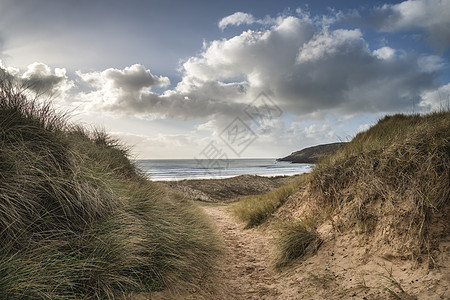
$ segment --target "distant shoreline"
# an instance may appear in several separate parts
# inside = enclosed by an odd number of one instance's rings
[[[134,161],[137,167],[152,181],[169,181],[223,179],[231,178],[242,175],[258,176],[268,178],[280,176],[291,176],[306,173],[312,171],[313,164],[300,164],[294,165],[288,162],[279,162],[274,159],[229,159],[227,162],[223,161],[187,159],[185,160],[138,160]]]

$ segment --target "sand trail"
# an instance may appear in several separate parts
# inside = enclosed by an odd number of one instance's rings
[[[226,206],[209,206],[203,206],[206,213],[216,225],[224,241],[225,260],[219,274],[223,287],[223,299],[275,299],[279,293],[277,286],[277,274],[273,267],[270,259],[271,255],[270,236],[256,229],[244,229],[244,224],[237,221],[233,218],[227,210]]]

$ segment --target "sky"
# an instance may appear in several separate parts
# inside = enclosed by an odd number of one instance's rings
[[[359,0],[263,1],[85,0],[0,0],[0,69],[19,80],[30,84],[30,88],[51,99],[56,109],[70,113],[72,122],[81,123],[90,128],[101,128],[131,147],[132,155],[136,159],[217,158],[277,158],[306,147],[324,143],[351,140],[357,133],[367,129],[386,114],[405,113],[424,113],[450,105],[450,0],[364,1]]]

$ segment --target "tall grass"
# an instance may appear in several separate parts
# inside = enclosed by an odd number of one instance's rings
[[[371,244],[374,248],[389,245],[390,251],[402,257],[421,259],[422,254],[431,254],[436,247],[440,236],[447,234],[449,216],[450,182],[450,114],[448,110],[422,115],[402,115],[386,116],[368,130],[359,134],[335,154],[323,158],[315,167],[312,173],[301,182],[297,182],[266,194],[241,198],[233,207],[233,212],[250,227],[257,226],[269,218],[286,200],[292,194],[298,191],[301,185],[306,186],[307,196],[302,201],[308,201],[308,213],[314,213],[314,221],[307,215],[302,216],[302,221],[286,221],[279,231],[280,235],[276,243],[279,251],[276,266],[281,268],[302,255],[313,245],[320,246],[320,240],[315,230],[322,222],[332,219],[333,227],[339,231],[358,228],[358,232],[364,232],[365,242],[376,241]],[[306,226],[305,221],[315,223]]]
[[[342,218],[349,221],[347,225],[352,224],[351,219],[363,222],[371,222],[370,227],[382,226],[386,225],[396,229],[395,236],[404,242],[410,252],[417,254],[430,249],[430,233],[433,229],[430,225],[442,214],[446,215],[450,196],[450,111],[443,111],[422,115],[397,115],[385,117],[370,129],[359,134],[338,153],[323,160],[312,172],[311,181],[312,191],[317,198],[322,199],[322,205],[328,205],[339,211]],[[375,208],[376,203],[379,207]]]
[[[304,221],[295,221],[293,222],[286,222],[282,224],[279,230],[280,231],[280,235],[276,242],[278,253],[275,263],[275,265],[279,270],[287,266],[295,260],[305,255],[309,248],[311,253],[315,252],[321,244],[321,240],[315,230]]]
[[[241,220],[246,223],[246,228],[250,228],[261,224],[267,220],[288,198],[291,195],[298,190],[298,188],[304,184],[307,175],[304,175],[295,181],[280,187],[277,189],[264,194],[241,197],[237,203],[232,206],[233,213]]]
[[[43,104],[11,79],[4,77],[0,79],[0,295],[7,299],[112,299],[124,296],[133,291],[150,291],[164,288],[177,289],[198,287],[214,266],[219,249],[219,245],[207,220],[193,204],[155,184],[145,180],[127,158],[128,150],[102,131],[90,132],[79,126],[69,124],[65,115],[55,113],[49,104]]]

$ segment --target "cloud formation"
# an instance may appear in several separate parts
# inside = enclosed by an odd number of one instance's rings
[[[222,30],[231,25],[234,26],[238,26],[244,24],[252,24],[255,22],[255,18],[250,14],[245,13],[241,12],[237,12],[233,14],[223,18],[219,21],[218,26]]]
[[[96,72],[77,72],[77,82],[82,91],[73,94],[74,103],[87,111],[108,112],[112,114],[132,115],[150,119],[171,118],[180,120],[218,118],[226,120],[238,116],[245,117],[244,110],[261,91],[265,91],[282,110],[301,117],[331,113],[342,115],[351,115],[359,113],[382,113],[409,111],[413,102],[423,109],[430,108],[429,101],[423,96],[439,88],[439,73],[446,62],[437,55],[422,56],[386,46],[372,50],[359,29],[331,29],[327,26],[318,26],[308,15],[297,13],[297,16],[277,17],[275,25],[259,30],[247,30],[236,36],[207,43],[201,53],[186,60],[182,66],[182,78],[175,88],[160,93],[154,92],[153,87],[167,87],[170,83],[169,78],[153,74],[145,66],[137,64],[121,69],[111,68]],[[52,69],[43,63],[33,63],[21,76],[18,70],[12,69],[8,72],[31,84],[35,90],[47,90],[53,93],[66,92],[74,86],[73,81],[68,80],[65,69]],[[257,22],[252,16],[244,13],[236,13],[221,20],[220,25],[224,26]],[[379,9],[395,9],[391,5]]]
[[[430,41],[435,45],[441,47],[450,47],[450,1],[446,0],[410,0],[397,4],[386,4],[375,9],[366,20],[376,29],[383,32],[410,32],[418,29],[424,31],[427,35]]]
[[[101,72],[82,73],[77,71],[77,73],[84,81],[95,87],[105,87],[108,89],[121,89],[128,92],[139,92],[146,88],[150,88],[154,86],[164,87],[170,84],[169,78],[162,76],[155,76],[143,66],[138,64],[133,65],[122,70],[111,68],[105,70]]]
[[[242,12],[237,12],[221,19],[218,23],[218,27],[223,30],[227,27],[231,26],[252,25],[252,24],[269,25],[274,25],[282,19],[283,17],[274,18],[267,16],[261,19],[256,18],[251,14],[246,13]],[[297,9],[297,14],[307,18],[309,16],[305,13],[303,13],[300,9]]]
[[[53,72],[50,67],[43,63],[36,62],[29,65],[26,71],[21,74],[21,71],[17,68],[4,66],[0,59],[0,71],[14,79],[19,83],[30,90],[39,94],[43,94],[57,98],[62,99],[66,97],[66,93],[74,86],[74,83],[68,79],[65,68],[55,68]]]
[[[29,65],[27,69],[23,74],[21,78],[25,85],[35,92],[59,96],[73,87],[73,82],[69,81],[66,73],[66,69],[62,68],[55,68],[53,73],[50,67],[43,63],[36,62],[30,65]]]
[[[265,30],[247,30],[234,37],[210,42],[199,55],[187,59],[182,66],[182,79],[174,89],[158,94],[150,89],[155,86],[165,86],[170,83],[167,77],[154,75],[142,65],[134,65],[123,70],[109,69],[101,72],[77,73],[83,82],[89,85],[92,90],[81,94],[79,98],[89,110],[107,111],[117,114],[138,115],[147,118],[201,119],[214,116],[235,117],[242,113],[244,108],[263,90],[285,111],[301,116],[324,113],[346,114],[409,111],[412,103],[421,103],[423,94],[438,87],[438,75],[444,61],[438,56],[421,56],[385,46],[372,51],[359,29],[338,29],[332,30],[327,27],[317,28],[309,18],[287,16],[278,19],[277,24]]]
[[[77,98],[85,105],[86,110],[108,111],[115,114],[137,115],[146,118],[167,118],[188,119],[205,117],[216,113],[231,114],[237,113],[228,100],[238,98],[245,90],[245,86],[238,84],[226,84],[214,81],[203,82],[200,88],[191,88],[185,92],[170,90],[161,95],[150,91],[153,86],[166,86],[170,83],[167,77],[154,75],[142,65],[134,65],[123,70],[111,69],[100,72],[93,72],[87,73],[77,72],[77,74],[84,83],[89,85],[92,91],[80,93]]]
[[[425,92],[422,96],[422,100],[419,105],[424,108],[428,110],[439,110],[450,109],[450,83],[442,86],[437,90]]]

